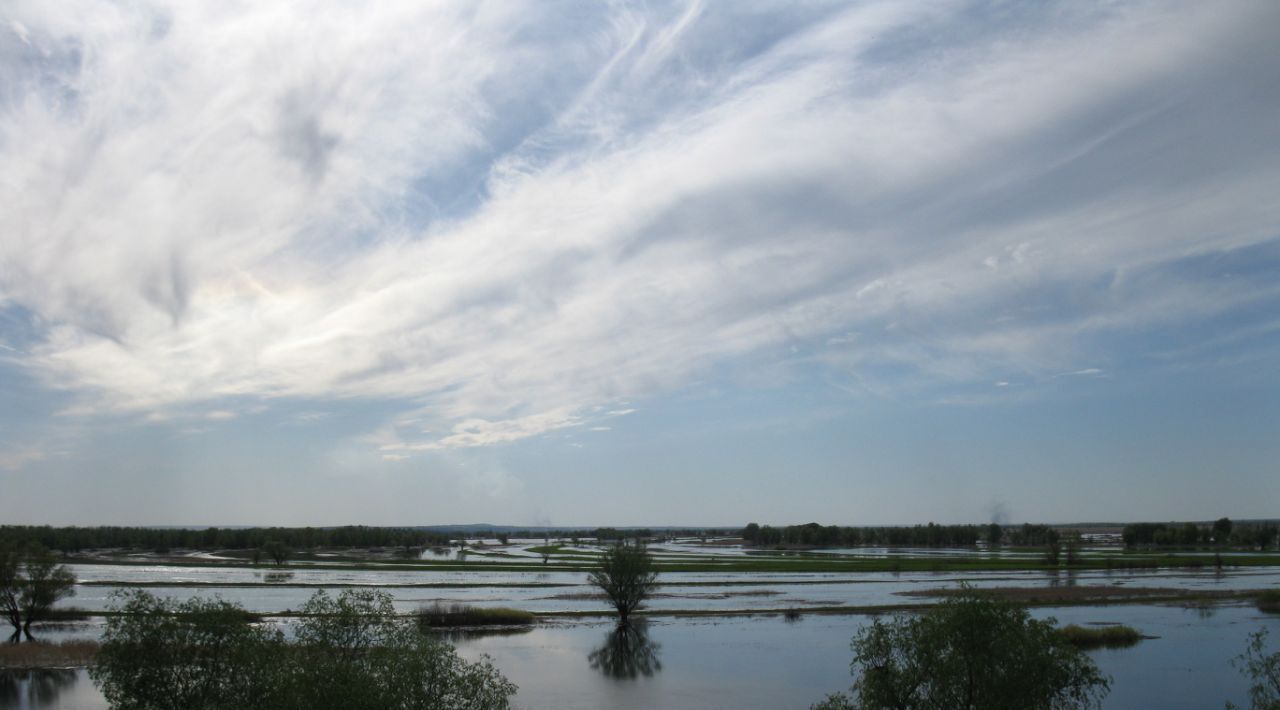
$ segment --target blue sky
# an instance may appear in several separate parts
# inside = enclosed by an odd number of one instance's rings
[[[968,522],[1242,518],[1280,515],[1280,41],[1280,6],[1270,2],[462,3],[458,4],[18,2],[0,8],[0,481],[7,523],[101,524],[414,524],[488,522],[522,525]]]

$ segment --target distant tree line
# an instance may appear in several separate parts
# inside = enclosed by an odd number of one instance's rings
[[[1134,523],[1123,527],[1122,536],[1125,546],[1133,548],[1169,547],[1195,548],[1200,547],[1226,547],[1267,550],[1280,545],[1280,527],[1272,523],[1238,524],[1224,517],[1211,524],[1201,524],[1193,522],[1175,523]]]
[[[878,545],[887,546],[954,547],[975,546],[979,540],[987,537],[989,528],[985,525],[939,525],[931,522],[925,525],[886,527],[858,527],[824,526],[814,523],[781,527],[762,526],[752,522],[740,531],[741,536],[750,545],[765,547],[780,546],[823,547]]]
[[[1018,527],[1009,527],[1003,531],[1003,540],[1011,545],[1029,547],[1053,546],[1059,543],[1060,533],[1049,525],[1025,523]]]
[[[525,539],[549,538],[566,539],[593,538],[604,541],[730,535],[737,531],[702,528],[652,530],[647,528],[621,530],[610,527],[584,529],[501,531],[479,529],[465,533],[443,529],[404,527],[347,526],[335,527],[165,528],[107,526],[87,527],[17,526],[0,526],[0,543],[23,547],[34,544],[50,549],[72,552],[93,549],[137,549],[164,553],[174,549],[210,550],[231,549],[265,550],[270,546],[282,546],[291,550],[306,550],[318,548],[406,548],[448,546],[453,539],[483,538],[500,539],[520,538]]]
[[[614,542],[624,540],[660,540],[673,538],[731,536],[737,534],[738,530],[711,528],[667,528],[656,530],[649,528],[635,528],[619,529],[612,527],[598,527],[593,529],[586,528],[505,530],[500,532],[481,530],[469,531],[462,536],[472,538],[519,539],[556,539],[565,540],[594,539],[600,541]],[[455,538],[460,534],[455,532]]]
[[[91,527],[0,526],[0,543],[23,547],[34,544],[47,548],[70,552],[92,549],[142,549],[163,552],[178,548],[201,550],[265,548],[269,543],[278,543],[296,550],[337,547],[414,547],[448,545],[448,534],[412,528],[353,526],[327,528],[309,527],[300,528],[274,527],[190,529],[103,526]]]

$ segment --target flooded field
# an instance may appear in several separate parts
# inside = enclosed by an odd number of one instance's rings
[[[218,558],[192,559],[189,565],[138,559],[136,564],[78,562],[70,566],[79,581],[71,604],[91,614],[86,621],[44,625],[39,634],[49,640],[98,637],[103,626],[98,613],[111,607],[113,593],[141,587],[162,597],[218,596],[267,616],[264,622],[289,628],[289,619],[273,615],[298,609],[316,590],[372,586],[390,593],[402,614],[437,601],[520,608],[540,614],[534,627],[505,633],[451,637],[461,654],[472,659],[486,654],[518,687],[517,708],[802,708],[849,685],[850,639],[877,611],[936,603],[939,592],[965,585],[1053,599],[1066,593],[1085,595],[1083,605],[1034,607],[1033,615],[1075,624],[1126,623],[1149,637],[1133,648],[1090,652],[1113,682],[1105,707],[1211,707],[1245,700],[1247,681],[1230,665],[1252,631],[1265,627],[1280,635],[1280,616],[1259,613],[1241,594],[1254,590],[1280,588],[1280,566],[1168,568],[1136,571],[1093,569],[1074,571],[1011,570],[866,572],[705,570],[663,572],[643,626],[628,638],[617,637],[607,609],[576,565],[593,555],[593,547],[567,547],[547,562],[528,550],[539,541],[508,548],[506,560],[524,555],[524,567],[408,568],[360,564],[293,564],[284,570],[209,564]],[[0,678],[0,706],[20,708],[106,707],[85,671],[12,672]],[[654,550],[665,560],[800,559],[792,553],[766,553],[687,542],[659,545]],[[864,554],[919,559],[906,550],[816,552],[832,560]],[[1135,602],[1128,594],[1161,594],[1161,603]],[[1090,595],[1104,593],[1119,605],[1092,604]],[[958,556],[970,551],[928,551],[931,556]]]
[[[463,656],[474,659],[485,653],[520,688],[514,705],[524,708],[596,709],[805,708],[828,693],[849,687],[850,636],[870,617],[817,615],[790,622],[779,616],[650,620],[640,641],[620,653],[612,642],[613,625],[606,621],[544,623],[524,633],[453,639]],[[1035,617],[1055,616],[1061,623],[1125,622],[1153,637],[1132,648],[1089,652],[1113,681],[1104,708],[1220,708],[1224,701],[1246,702],[1247,684],[1229,662],[1243,650],[1247,634],[1263,626],[1280,635],[1280,617],[1264,615],[1243,604],[1206,609],[1142,606],[1048,608],[1034,610]],[[83,670],[0,674],[0,706],[8,708],[107,708]]]

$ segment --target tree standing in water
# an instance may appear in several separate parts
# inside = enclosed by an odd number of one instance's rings
[[[657,574],[651,557],[638,539],[633,545],[622,541],[607,549],[602,556],[600,568],[590,573],[587,581],[600,588],[619,615],[619,626],[627,626],[630,614],[638,608],[656,585]]]
[[[17,642],[24,634],[28,640],[32,640],[31,627],[32,623],[48,616],[49,611],[57,601],[74,595],[75,577],[65,566],[59,563],[54,553],[37,544],[21,552],[11,544],[0,549],[0,605],[14,630],[11,640]]]

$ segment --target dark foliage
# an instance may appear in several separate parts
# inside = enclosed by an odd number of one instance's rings
[[[899,617],[887,622],[878,619],[854,636],[852,671],[857,678],[851,696],[835,695],[815,707],[821,710],[844,708],[879,709],[883,708],[951,710],[955,708],[982,708],[986,710],[1020,710],[1026,708],[1082,708],[1098,706],[1110,683],[1084,653],[1070,645],[1050,620],[1034,621],[1024,608],[967,590],[919,616]]]
[[[654,588],[657,576],[652,559],[642,544],[619,543],[608,548],[601,557],[600,568],[589,574],[588,581],[599,588],[618,612],[620,624],[627,624],[631,613],[637,609]]]
[[[286,642],[280,631],[252,625],[243,609],[224,601],[195,598],[182,602],[158,598],[140,590],[127,595],[108,620],[99,655],[91,675],[113,707],[123,710],[203,709],[228,708],[299,710],[317,708],[427,710],[506,708],[515,688],[486,661],[472,664],[459,658],[451,646],[417,632],[410,621],[396,617],[388,594],[375,591],[346,591],[335,599],[320,591],[307,602],[293,642]]]

